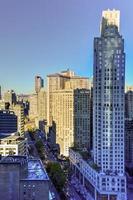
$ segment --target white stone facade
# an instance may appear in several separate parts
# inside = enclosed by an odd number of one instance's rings
[[[98,194],[102,196],[103,195],[105,195],[105,200],[109,200],[112,198],[113,200],[112,195],[114,198],[114,200],[125,200],[126,198],[126,180],[125,176],[119,176],[112,173],[113,174],[106,174],[104,173],[99,169],[95,167],[93,161],[91,160],[84,160],[80,154],[80,153],[71,149],[69,155],[71,166],[73,166],[81,173],[83,177],[83,181],[82,182],[84,186],[84,179],[87,179],[90,184],[94,187],[94,196],[91,197],[95,200],[98,200]],[[106,196],[107,194],[107,198]]]

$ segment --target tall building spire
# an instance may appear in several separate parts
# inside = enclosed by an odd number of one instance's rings
[[[35,91],[37,94],[44,85],[43,79],[39,76],[35,76]]]
[[[118,10],[112,9],[114,10],[107,9],[109,10],[104,10],[102,13],[102,18],[101,25],[100,30],[101,28],[101,34],[103,33],[105,28],[110,25],[113,25],[117,27],[119,32],[120,30],[120,11]]]

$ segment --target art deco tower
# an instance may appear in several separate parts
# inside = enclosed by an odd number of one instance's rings
[[[125,73],[125,60],[124,45],[124,41],[122,37],[119,32],[119,21],[120,15],[119,11],[112,11],[108,10],[103,12],[101,27],[101,36],[94,39],[94,71],[93,94],[93,129],[93,145],[94,161],[97,166],[101,168],[102,175],[105,174],[105,176],[102,184],[105,185],[106,191],[110,190],[110,192],[116,191],[118,195],[117,199],[124,200],[126,199],[126,182],[124,164],[124,103]],[[114,175],[114,179],[109,179]],[[108,182],[112,181],[112,183]]]
[[[119,24],[120,12],[114,10],[112,11],[108,10],[103,12],[102,18],[101,29],[101,36],[94,39],[94,58],[93,91],[93,154],[86,159],[79,150],[75,149],[70,149],[69,155],[70,159],[71,167],[76,177],[78,178],[85,188],[87,192],[86,200],[127,200],[126,181],[125,170],[124,163],[125,165],[124,156],[125,149],[124,138],[125,133],[124,126],[124,120],[125,104],[124,99],[125,77],[125,64],[124,41],[122,37],[119,32]]]

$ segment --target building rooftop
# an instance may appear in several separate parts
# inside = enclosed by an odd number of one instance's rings
[[[2,110],[4,109],[0,110],[0,114],[6,114],[15,115],[14,111],[13,111],[6,109]]]
[[[90,79],[87,77],[78,76],[76,75],[72,76],[68,76],[65,74],[57,73],[53,73],[55,74],[50,74],[46,76],[49,77],[61,77],[75,79]]]
[[[49,180],[49,178],[44,168],[43,167],[43,166],[40,160],[38,159],[30,159],[28,163],[28,174],[26,178],[24,179],[29,180]]]
[[[5,139],[11,136],[14,136],[18,134],[17,132],[10,133],[6,133],[2,132],[4,133],[0,133],[0,139]]]
[[[26,156],[8,156],[6,157],[2,157],[0,161],[0,164],[5,164],[9,165],[11,164],[18,165],[22,166],[20,168],[20,170],[22,170],[20,174],[21,174],[20,180],[28,180],[26,181],[31,180],[35,180],[40,181],[40,180],[42,181],[49,180],[49,178],[46,172],[40,159],[35,159],[29,158]]]
[[[82,78],[86,79],[90,79],[87,77],[83,77],[75,75],[75,72],[72,71],[68,69],[63,71],[62,71],[58,73],[55,73],[47,75],[47,77],[61,77],[73,79],[84,79]]]
[[[58,73],[53,73],[55,74],[50,74],[46,76],[49,77],[55,77],[60,76],[65,77],[63,76],[62,75]]]
[[[7,156],[5,157],[1,157],[0,160],[0,164],[18,164],[23,165],[27,163],[28,159],[26,156]]]
[[[76,153],[78,153],[85,162],[93,169],[99,173],[103,174],[101,175],[105,174],[110,176],[114,176],[118,175],[118,172],[117,171],[113,172],[110,170],[106,170],[106,172],[102,172],[101,169],[101,167],[100,167],[96,164],[87,150],[86,151],[78,148],[72,147],[69,149]]]
[[[73,148],[69,148],[78,153],[79,153],[83,160],[85,160],[89,165],[91,167],[95,170],[99,172],[100,172],[101,168],[99,166],[98,167],[96,163],[94,163],[94,162],[91,157],[91,156],[87,150],[84,150],[84,151],[78,148],[72,147]]]
[[[14,135],[10,135],[10,136],[2,138],[0,138],[0,144],[17,144],[21,142],[22,141],[26,140],[26,139],[20,136]]]

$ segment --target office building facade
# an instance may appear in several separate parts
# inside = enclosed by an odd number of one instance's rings
[[[2,139],[0,139],[0,155],[4,156],[13,155],[27,155],[27,140],[21,137],[16,135],[11,135],[13,136],[6,137]]]
[[[125,122],[125,163],[126,167],[133,167],[133,119],[129,118],[131,119],[126,119]]]
[[[0,101],[2,99],[2,95],[1,86],[0,87]]]
[[[90,146],[90,90],[84,89],[76,89],[74,90],[58,90],[53,92],[53,96],[52,107],[53,107],[52,114],[52,119],[55,125],[56,135],[56,143],[59,144],[60,148],[60,154],[67,156],[69,155],[69,147],[75,146],[75,145],[80,148],[87,148],[87,150]]]
[[[130,91],[130,90],[126,92],[125,97],[125,117],[128,119],[133,119],[133,91]]]
[[[38,93],[38,120],[46,120],[47,118],[47,93],[45,89],[43,88],[42,87]]]
[[[38,102],[37,98],[38,98],[37,94],[32,94],[31,96],[30,94],[29,101],[29,117],[31,120],[37,118],[38,116]]]
[[[68,70],[53,74],[47,76],[47,121],[49,126],[52,125],[52,99],[53,101],[52,93],[57,90],[70,89],[90,89],[92,85],[92,80],[88,78],[84,77],[76,76],[74,72],[68,69]]]
[[[5,102],[10,104],[10,106],[11,108],[13,104],[16,104],[17,98],[15,92],[12,90],[7,90],[9,91],[5,92],[3,97],[4,101]]]
[[[17,117],[14,113],[13,111],[4,110],[0,110],[0,135],[4,134],[8,134],[7,135],[12,133],[17,132]]]
[[[24,136],[24,108],[23,104],[15,104],[17,105],[13,106],[13,110],[15,114],[17,117],[17,130],[20,135],[20,136]]]
[[[93,93],[93,155],[91,159],[80,164],[80,159],[78,165],[79,153],[75,154],[72,150],[70,153],[70,159],[73,164],[77,162],[76,167],[80,166],[79,169],[82,174],[88,181],[88,190],[91,194],[93,199],[97,200],[101,199],[108,200],[127,200],[126,182],[125,169],[125,145],[124,136],[125,132],[124,130],[125,98],[124,94],[125,86],[125,60],[124,45],[124,41],[118,30],[117,23],[112,24],[112,21],[108,20],[108,17],[102,15],[101,33],[101,37],[95,38],[94,41],[94,60]],[[117,16],[119,21],[119,16],[117,11],[113,10],[113,15]],[[109,15],[111,15],[112,11],[111,12],[108,10]]]

